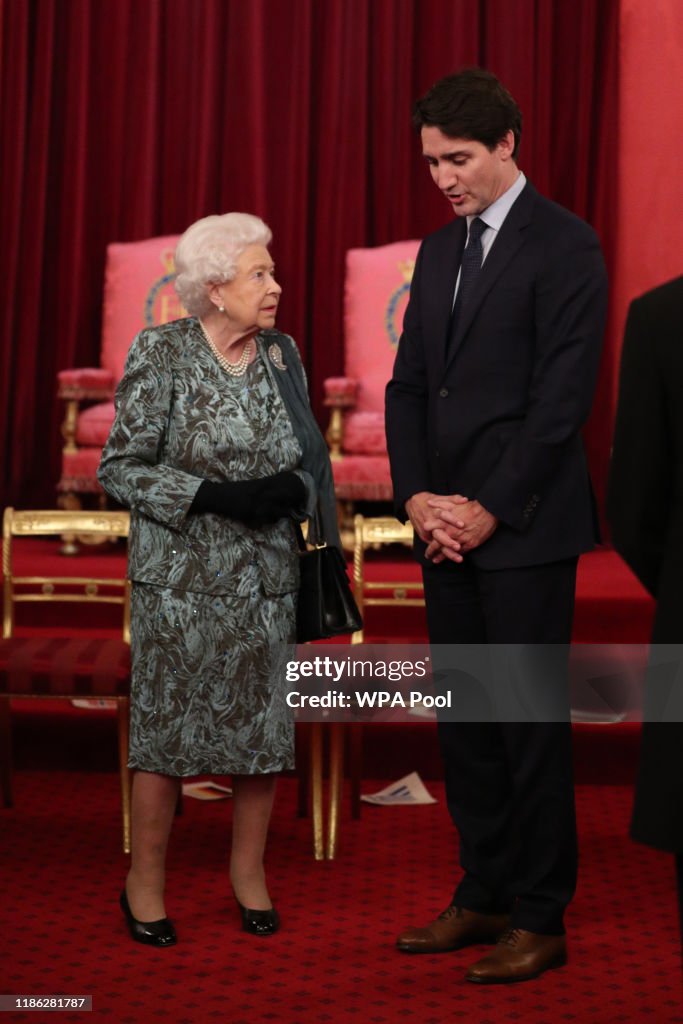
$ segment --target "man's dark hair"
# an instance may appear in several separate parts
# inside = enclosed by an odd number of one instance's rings
[[[425,126],[436,126],[448,137],[470,139],[480,142],[492,151],[510,129],[513,133],[515,141],[513,159],[517,157],[522,129],[522,115],[514,99],[492,73],[477,67],[468,67],[441,79],[422,97],[416,101],[413,110],[413,123],[418,130]]]

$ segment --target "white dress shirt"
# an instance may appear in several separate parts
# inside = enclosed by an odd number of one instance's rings
[[[500,229],[512,206],[521,193],[526,183],[526,177],[521,171],[514,183],[496,200],[480,214],[467,216],[468,239],[466,244],[469,244],[469,228],[476,215],[487,227],[481,234],[482,251],[483,251],[482,266]],[[460,281],[460,270],[459,270],[453,297],[454,304]]]

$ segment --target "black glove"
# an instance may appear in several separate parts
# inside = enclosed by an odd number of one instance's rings
[[[244,481],[219,483],[206,480],[202,482],[195,496],[189,511],[193,513],[211,512],[227,516],[243,522],[248,525],[257,525],[262,520],[257,520],[255,513],[255,502],[264,482],[263,478]]]
[[[190,513],[212,512],[224,515],[254,527],[275,522],[287,515],[291,509],[304,506],[306,498],[306,489],[302,481],[294,472],[284,471],[273,476],[238,482],[222,482],[202,481],[190,508]]]
[[[292,509],[304,507],[306,499],[306,488],[299,476],[291,471],[284,471],[262,480],[263,487],[255,500],[255,514],[267,522],[274,522],[288,515]]]

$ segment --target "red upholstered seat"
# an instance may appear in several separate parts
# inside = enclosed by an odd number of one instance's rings
[[[392,486],[387,455],[350,454],[333,464],[334,470],[335,489],[338,499],[353,502],[361,501],[388,502],[392,500]]]
[[[114,401],[97,404],[83,410],[79,416],[77,428],[76,439],[79,446],[89,446],[102,447],[106,441],[115,415]]]
[[[76,637],[12,637],[0,640],[0,694],[43,696],[106,698],[117,696],[128,696],[130,683],[130,646],[121,639],[104,639]]]

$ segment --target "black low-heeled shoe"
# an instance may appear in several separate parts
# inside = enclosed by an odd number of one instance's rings
[[[136,941],[148,945],[160,947],[170,946],[176,944],[177,940],[176,932],[170,919],[166,918],[151,922],[141,922],[134,917],[131,911],[125,888],[121,893],[119,902],[128,926],[131,937]]]
[[[277,911],[273,908],[269,910],[255,910],[246,908],[237,900],[242,919],[242,927],[243,931],[260,936],[264,936],[271,935],[278,931],[280,924],[280,919]]]

